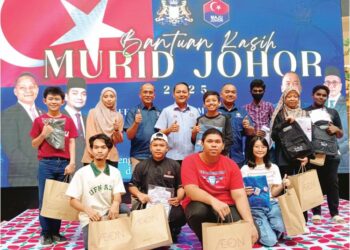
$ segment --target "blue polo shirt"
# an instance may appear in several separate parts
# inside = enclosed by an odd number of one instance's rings
[[[235,106],[230,110],[228,110],[225,106],[221,106],[220,108],[219,106],[219,112],[230,117],[232,127],[233,141],[230,152],[230,157],[241,167],[245,160],[244,149],[244,145],[243,141],[244,137],[244,129],[242,123],[244,118],[247,116],[250,122],[250,124],[252,124],[252,120],[251,119],[248,115],[245,109],[239,108]]]
[[[176,121],[180,128],[178,132],[173,132],[168,135],[168,142],[169,150],[166,157],[176,160],[183,160],[185,157],[194,152],[194,146],[191,141],[192,129],[196,124],[196,121],[199,116],[199,112],[195,107],[188,105],[185,110],[181,110],[175,102],[174,104],[167,107],[163,109],[157,122],[155,128],[159,130],[163,130],[167,128]]]
[[[135,136],[131,141],[130,156],[139,159],[148,159],[151,155],[149,147],[150,147],[150,139],[153,134],[158,131],[154,128],[160,114],[160,112],[157,108],[153,106],[148,110],[142,103],[135,107],[131,108],[128,112],[125,119],[124,127],[124,131],[131,127],[135,120],[135,116],[138,109],[141,109],[142,121],[139,125],[137,132]]]

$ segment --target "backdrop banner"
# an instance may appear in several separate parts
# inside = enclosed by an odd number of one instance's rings
[[[202,95],[207,90],[220,90],[222,85],[229,82],[236,85],[238,93],[236,105],[241,106],[252,101],[248,86],[253,79],[263,79],[267,87],[264,100],[277,103],[281,93],[281,78],[287,71],[295,71],[301,77],[302,89],[301,97],[303,107],[312,104],[311,91],[314,86],[325,82],[326,68],[331,66],[339,70],[341,80],[337,104],[331,103],[341,116],[343,130],[347,131],[344,70],[340,0],[325,0],[319,1],[305,0],[291,1],[285,0],[249,1],[227,0],[141,0],[135,1],[113,0],[93,0],[89,1],[69,0],[42,1],[38,0],[0,0],[1,18],[0,40],[1,44],[1,107],[2,119],[1,160],[2,186],[36,186],[37,165],[36,151],[30,148],[29,132],[32,120],[24,109],[20,114],[21,91],[14,91],[16,78],[23,72],[29,72],[37,76],[40,92],[31,97],[37,106],[36,116],[47,110],[41,98],[46,86],[61,86],[65,91],[68,78],[83,77],[87,82],[87,94],[80,107],[84,119],[90,109],[96,106],[102,88],[112,86],[118,93],[117,108],[124,117],[129,109],[139,103],[139,89],[143,83],[152,82],[156,89],[155,106],[161,109],[173,103],[172,90],[175,83],[182,81],[189,83],[191,96],[189,102],[203,114]],[[124,143],[117,145],[120,156],[119,168],[125,181],[131,178],[129,154],[130,142],[124,134]],[[348,134],[339,140],[341,159],[339,173],[349,173]]]

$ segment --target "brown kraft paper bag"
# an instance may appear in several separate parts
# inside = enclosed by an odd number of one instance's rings
[[[49,218],[64,220],[71,221],[75,221],[79,220],[78,217],[79,212],[70,206],[70,198],[67,196],[65,194],[69,184],[65,182],[56,181],[56,180],[47,179],[45,185],[42,208],[41,209],[41,216]]]
[[[139,250],[152,249],[163,246],[168,246],[172,244],[172,239],[169,227],[168,220],[164,207],[160,204],[159,204],[152,207],[140,210],[134,210],[131,214],[131,229],[133,238],[134,248],[135,250]]]
[[[323,203],[323,196],[316,169],[313,169],[293,176],[288,176],[288,178],[291,182],[292,187],[294,188],[300,204],[302,211],[306,211],[311,209]]]
[[[288,236],[292,236],[302,234],[306,232],[306,223],[295,191],[293,188],[286,189],[286,193],[278,197],[278,200],[282,216],[286,231]]]
[[[251,231],[251,227],[248,222],[242,221],[231,223],[202,223],[203,246],[203,250],[218,250],[222,249],[239,250],[245,250],[252,249],[252,243],[250,231]]]
[[[122,249],[125,250],[129,250],[133,249],[133,244],[131,232],[131,222],[130,217],[124,216],[113,220],[109,220],[94,222],[89,222],[88,243],[88,247],[92,250],[118,250]]]

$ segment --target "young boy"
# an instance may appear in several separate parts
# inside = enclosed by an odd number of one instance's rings
[[[48,113],[40,116],[35,119],[30,134],[32,138],[32,146],[38,149],[38,157],[39,161],[38,178],[39,200],[39,210],[41,210],[46,179],[51,179],[59,181],[63,181],[65,176],[73,173],[75,169],[75,139],[78,135],[74,123],[71,118],[65,115],[61,114],[60,109],[64,102],[65,93],[58,87],[47,87],[44,92],[44,99],[43,100],[48,109]],[[53,244],[53,242],[62,243],[68,241],[65,237],[59,234],[61,224],[61,220],[47,218],[39,215],[39,219],[42,230],[40,241],[41,245],[45,246],[49,246]],[[64,132],[64,149],[57,149],[47,142],[47,138],[54,132],[54,128],[47,122],[50,119],[65,119]]]
[[[141,204],[145,204],[150,201],[150,197],[148,194],[149,185],[154,185],[174,189],[174,196],[168,200],[169,205],[171,206],[169,214],[169,225],[171,232],[173,242],[177,242],[177,237],[181,230],[181,227],[186,224],[184,212],[180,203],[185,195],[184,190],[181,184],[180,170],[180,166],[178,162],[166,157],[166,154],[168,150],[168,139],[166,135],[160,132],[159,132],[152,135],[150,142],[150,149],[152,157],[137,164],[131,180],[129,184],[129,192],[137,198],[135,209],[139,209]]]
[[[111,138],[104,134],[97,134],[89,138],[89,145],[91,149],[93,160],[90,164],[78,170],[75,174],[66,192],[67,196],[71,197],[70,203],[72,207],[79,211],[80,211],[79,217],[81,225],[83,229],[83,236],[85,249],[88,249],[88,239],[89,221],[100,221],[104,215],[111,219],[116,219],[119,215],[120,212],[128,212],[127,208],[121,207],[121,195],[125,193],[125,190],[120,172],[117,168],[111,166],[106,163],[107,157],[113,146]]]
[[[220,100],[220,96],[218,92],[214,91],[207,91],[203,96],[203,100],[204,106],[207,109],[207,113],[197,118],[197,124],[193,127],[192,132],[192,139],[193,144],[196,140],[197,134],[200,132],[204,132],[209,128],[215,128],[222,132],[224,136],[225,149],[221,152],[225,155],[229,155],[230,149],[233,142],[233,137],[231,124],[229,118],[219,112]]]

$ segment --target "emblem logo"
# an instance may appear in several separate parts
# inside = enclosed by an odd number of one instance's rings
[[[189,23],[193,22],[193,18],[191,17],[191,13],[188,8],[187,5],[187,0],[161,0],[161,6],[159,10],[157,12],[157,16],[155,19],[156,22],[162,24],[162,25],[166,24],[170,24],[174,26],[181,25],[181,24],[186,25]]]
[[[229,5],[223,1],[221,0],[211,0],[203,5],[203,9],[204,21],[205,21],[210,24],[217,28],[224,24],[230,20],[229,15]]]

